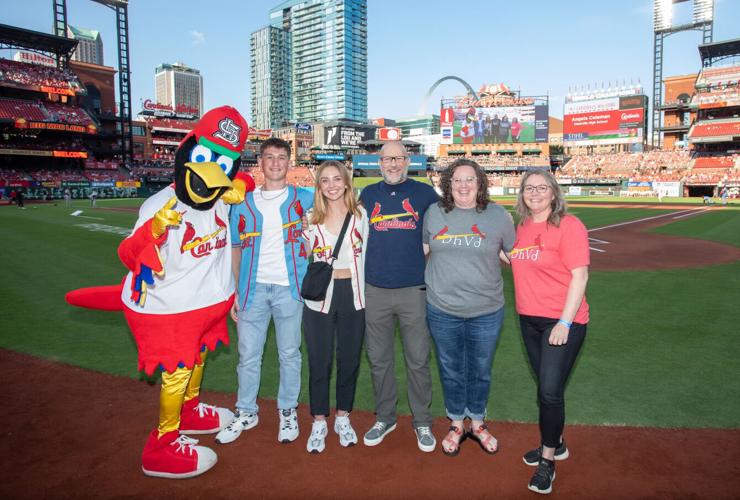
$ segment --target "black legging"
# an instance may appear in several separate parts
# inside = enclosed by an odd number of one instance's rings
[[[587,324],[572,323],[566,344],[560,346],[550,345],[548,340],[551,330],[557,323],[558,319],[520,315],[520,328],[531,366],[537,378],[538,386],[538,401],[540,406],[539,423],[542,445],[555,448],[559,445],[563,431],[565,419],[564,391],[566,383],[585,338]]]
[[[337,410],[351,411],[353,406],[365,328],[365,309],[355,310],[351,279],[335,279],[331,304],[328,313],[321,313],[304,306],[303,317],[303,328],[309,363],[309,393],[311,414],[329,416],[329,388],[331,376],[335,335],[337,340],[336,351],[337,366],[336,389],[336,406]]]

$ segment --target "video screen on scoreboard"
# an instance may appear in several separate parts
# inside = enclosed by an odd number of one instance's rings
[[[584,146],[602,144],[614,144],[637,143],[643,142],[645,122],[645,113],[647,102],[645,96],[619,96],[606,98],[566,103],[564,111],[563,132],[563,140],[570,146]]]
[[[452,144],[501,144],[524,143],[542,143],[548,141],[548,105],[526,105],[524,106],[489,107],[452,108],[443,108],[441,124],[443,143]]]

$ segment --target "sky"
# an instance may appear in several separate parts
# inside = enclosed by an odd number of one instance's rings
[[[450,75],[460,77],[477,90],[483,84],[504,83],[526,95],[549,95],[551,116],[563,117],[563,98],[570,90],[641,83],[647,96],[652,96],[652,0],[459,0],[454,2],[433,0],[368,0],[368,118],[400,118],[418,115],[427,91],[440,78]],[[250,121],[250,33],[268,24],[268,13],[280,0],[129,0],[132,112],[138,113],[144,100],[154,98],[154,72],[156,65],[178,61],[200,70],[204,80],[204,103],[206,110],[224,104],[235,106]],[[74,26],[99,30],[103,38],[106,65],[117,66],[114,11],[90,0],[67,0],[68,22]],[[697,47],[701,42],[701,31],[690,31],[667,36],[664,45],[664,76],[694,73],[701,68]],[[50,33],[53,20],[52,2],[48,0],[3,1],[0,23]],[[740,38],[740,0],[715,0],[714,42]],[[444,81],[430,97],[425,112],[439,113],[439,100],[466,93],[460,82]],[[692,1],[675,5],[674,24],[690,21]],[[0,57],[11,57],[9,51],[0,51]]]

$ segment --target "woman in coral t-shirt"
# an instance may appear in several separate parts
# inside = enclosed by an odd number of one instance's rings
[[[565,385],[584,340],[589,319],[589,310],[585,295],[590,260],[587,229],[577,217],[568,214],[564,197],[554,176],[546,171],[531,171],[522,176],[516,209],[520,218],[515,245],[508,256],[512,265],[515,289],[516,307],[520,317],[520,327],[531,366],[537,378],[540,412],[539,421],[542,445],[524,455],[524,463],[538,468],[529,483],[529,489],[541,493],[550,493],[555,475],[554,460],[564,460],[569,454],[562,437],[565,417],[564,402]]]

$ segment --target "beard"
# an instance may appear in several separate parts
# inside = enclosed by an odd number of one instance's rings
[[[387,184],[394,185],[402,183],[407,180],[408,176],[408,171],[405,171],[401,173],[397,180],[391,179],[385,172],[381,170],[381,174],[384,180]]]

